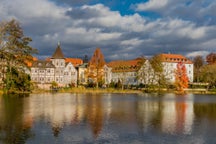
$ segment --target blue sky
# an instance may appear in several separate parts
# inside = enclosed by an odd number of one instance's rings
[[[39,50],[38,57],[42,59],[52,55],[59,41],[60,41],[63,52],[66,57],[82,57],[87,54],[90,58],[93,54],[95,48],[100,47],[105,56],[106,60],[128,59],[132,59],[143,55],[147,57],[160,53],[173,53],[185,55],[187,57],[192,58],[197,55],[201,55],[204,57],[211,52],[216,52],[216,1],[212,0],[124,0],[118,1],[116,0],[0,0],[0,21],[5,20],[10,20],[13,18],[19,21],[24,31],[26,36],[30,36],[34,41],[30,44]]]

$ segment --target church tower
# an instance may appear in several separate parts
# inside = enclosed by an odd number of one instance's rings
[[[60,43],[58,43],[57,47],[54,53],[51,58],[52,63],[55,67],[55,78],[54,78],[57,83],[62,84],[64,83],[64,75],[65,63],[65,59],[60,46]]]

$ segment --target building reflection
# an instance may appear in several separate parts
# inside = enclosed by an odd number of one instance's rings
[[[121,131],[127,129],[144,133],[153,130],[157,130],[164,133],[171,134],[191,134],[195,117],[197,119],[205,117],[211,120],[216,120],[216,104],[196,103],[194,105],[193,95],[179,96],[172,94],[163,95],[159,97],[150,95],[142,96],[126,97],[109,94],[71,94],[34,94],[30,97],[18,98],[0,98],[0,137],[4,137],[2,141],[7,143],[9,139],[15,140],[14,138],[22,139],[23,141],[34,136],[32,131],[34,128],[34,124],[40,121],[47,122],[54,137],[59,137],[66,125],[70,127],[83,125],[87,131],[91,131],[92,137],[97,138],[101,136],[107,127],[113,127]],[[22,138],[24,134],[25,139]]]
[[[161,103],[156,101],[150,100],[143,100],[142,97],[138,99],[135,109],[136,114],[136,118],[139,129],[139,130],[141,133],[146,132],[149,130],[150,126],[153,126],[159,129],[160,129],[161,121]]]
[[[163,110],[162,127],[162,131],[168,133],[179,133],[190,134],[192,128],[194,116],[193,107],[193,103],[192,99],[191,101],[186,100],[188,96],[189,97],[192,97],[192,95],[180,96],[176,96],[173,94],[169,94],[164,97],[165,100],[163,100]],[[174,99],[170,99],[172,98],[176,98]],[[175,97],[180,97],[178,98]]]

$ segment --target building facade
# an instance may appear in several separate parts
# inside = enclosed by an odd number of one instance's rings
[[[63,54],[61,48],[59,43],[52,57],[46,60],[42,60],[34,61],[31,67],[31,73],[30,73],[32,81],[38,84],[38,85],[40,88],[42,83],[44,89],[44,85],[46,85],[48,87],[52,82],[56,82],[58,85],[59,86],[67,86],[72,85],[76,86],[77,84],[77,71],[74,65],[72,64],[71,59],[67,61]],[[81,59],[76,62],[81,63],[82,63],[82,61]]]
[[[127,60],[111,61],[110,64],[109,62],[105,68],[105,82],[109,83],[112,82],[117,83],[119,80],[122,84],[127,85],[137,85],[145,81],[146,83],[148,78],[147,76],[144,80],[144,77],[140,78],[140,74],[146,74],[147,71],[144,70],[144,67],[150,69],[150,67],[148,67],[149,62],[145,59],[146,60],[139,58],[131,60]],[[152,69],[151,70],[152,72]]]
[[[192,61],[191,61],[187,58],[181,55],[177,54],[160,54],[161,60],[162,60],[164,75],[167,80],[172,83],[176,82],[175,81],[175,71],[177,68],[177,64],[181,62],[182,63],[185,65],[187,71],[187,75],[189,80],[189,82],[193,82],[193,72],[194,74],[193,70],[193,68],[194,70],[193,65]]]

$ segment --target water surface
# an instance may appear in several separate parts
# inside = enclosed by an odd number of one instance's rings
[[[13,143],[43,144],[54,143],[58,144],[85,143],[116,143],[123,144],[128,143],[171,144],[216,144],[216,95],[196,95],[190,94],[182,96],[171,94],[158,95],[154,94],[145,94],[141,95],[133,94],[82,94],[60,93],[53,94],[48,93],[46,94],[32,94],[28,96],[0,96],[0,143],[12,144]]]

